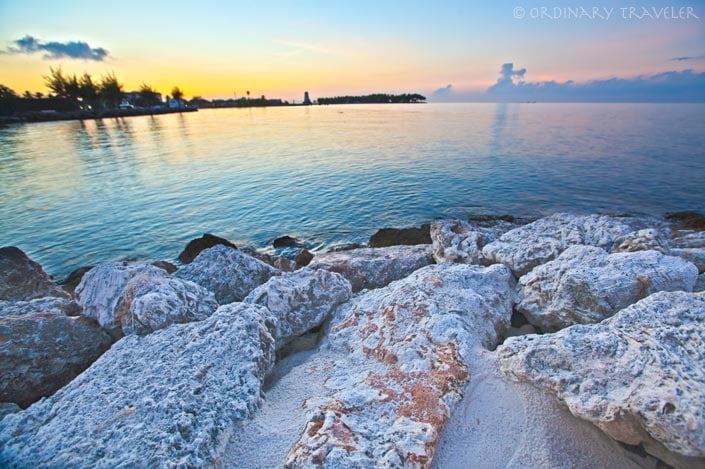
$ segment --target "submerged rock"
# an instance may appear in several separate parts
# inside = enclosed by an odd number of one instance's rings
[[[304,267],[309,265],[312,260],[313,260],[314,256],[311,252],[306,249],[301,248],[296,254],[295,261],[298,267]]]
[[[559,397],[576,416],[590,421],[614,438],[630,445],[644,444],[647,451],[659,453],[653,443],[654,439],[671,451],[690,457],[705,457],[705,346],[705,295],[682,292],[658,292],[596,325],[577,325],[553,334],[509,338],[498,350],[502,371],[515,380],[526,381]]]
[[[520,277],[539,265],[554,259],[567,248],[573,245],[587,245],[601,247],[609,252],[616,239],[644,227],[640,219],[626,217],[622,218],[599,215],[580,216],[564,213],[559,213],[519,227],[505,233],[498,239],[486,245],[482,250],[483,256],[491,262],[502,263],[510,267],[516,277]]]
[[[146,334],[172,324],[203,320],[212,314],[218,306],[212,293],[192,282],[170,276],[163,270],[152,265],[129,263],[109,263],[96,266],[85,275],[76,290],[76,300],[83,309],[84,315],[95,319],[114,336],[125,334]]]
[[[237,249],[236,245],[225,239],[211,234],[206,233],[202,237],[191,240],[187,245],[177,259],[184,264],[189,264],[204,250],[219,245],[223,245],[233,249]]]
[[[352,295],[350,283],[341,275],[321,269],[303,269],[296,272],[284,274],[280,276],[273,277],[250,293],[244,300],[245,303],[257,304],[267,307],[272,313],[275,319],[275,326],[273,333],[278,349],[285,345],[292,339],[322,324],[329,316],[335,307],[349,300]]]
[[[260,404],[262,381],[274,362],[274,341],[268,330],[268,311],[262,307],[238,303],[222,307],[208,319],[200,322],[175,325],[146,336],[128,336],[119,341],[91,367],[53,396],[35,404],[24,412],[6,416],[0,427],[0,465],[16,467],[201,467],[215,465],[222,447],[237,421],[248,417]]]
[[[255,288],[281,272],[265,263],[240,251],[219,245],[205,250],[192,262],[175,273],[176,277],[194,282],[213,292],[217,301],[221,304],[226,304],[242,300]]]
[[[687,211],[683,212],[678,212],[666,214],[665,218],[675,224],[677,228],[689,230],[705,231],[705,216],[693,211]]]
[[[387,285],[391,282],[405,277],[420,268],[433,263],[431,245],[418,245],[416,246],[395,246],[383,248],[366,248],[317,254],[309,265],[312,268],[321,268],[342,274],[351,284],[354,292],[362,290],[382,287]]]
[[[513,277],[505,266],[483,267],[447,264],[426,267],[384,288],[366,292],[338,308],[321,349],[343,354],[346,359],[331,366],[325,385],[333,390],[332,395],[311,411],[309,420],[299,440],[291,450],[286,463],[286,467],[307,467],[319,465],[329,467],[427,467],[432,459],[438,435],[453,407],[461,399],[462,389],[470,374],[470,357],[476,349],[495,346],[499,335],[509,326],[513,294]]]
[[[420,227],[404,228],[399,229],[395,228],[383,228],[379,230],[371,236],[368,243],[369,247],[376,248],[403,245],[411,245],[432,244],[430,233],[430,224],[425,224]]]
[[[107,333],[93,320],[85,317],[69,317],[63,312],[71,308],[69,300],[57,298],[45,298],[24,302],[0,302],[0,384],[0,401],[16,403],[25,408],[42,397],[49,396],[59,389],[88,367],[111,346],[111,340]]]
[[[656,251],[645,251],[610,254],[600,248],[589,246],[571,246],[556,259],[537,267],[518,281],[519,301],[516,309],[527,317],[531,323],[546,330],[556,330],[573,325],[599,322],[656,291],[692,291],[698,274],[694,265],[678,257],[666,256]]]
[[[12,246],[0,248],[0,300],[28,300],[50,296],[68,298],[68,294],[53,282],[49,276],[43,269],[41,265],[31,259],[17,247]]]
[[[178,269],[175,265],[170,262],[163,260],[158,260],[151,263],[151,265],[152,265],[159,268],[163,270],[169,274],[171,274],[177,271]]]
[[[274,239],[272,244],[274,248],[291,247],[296,247],[301,245],[299,240],[291,236],[285,235]]]

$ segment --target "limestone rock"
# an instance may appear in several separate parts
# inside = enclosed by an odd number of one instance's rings
[[[516,380],[529,382],[558,396],[576,416],[590,421],[617,440],[632,445],[644,444],[648,452],[653,438],[672,451],[690,457],[705,456],[705,345],[705,293],[657,292],[597,325],[577,325],[549,335],[535,335],[509,338],[498,350],[502,371]]]
[[[555,330],[579,323],[584,324],[598,322],[614,314],[620,310],[657,291],[691,291],[697,279],[697,269],[690,263],[678,257],[666,256],[656,251],[644,251],[610,254],[600,248],[589,246],[572,246],[563,252],[557,259],[537,267],[520,279],[518,287],[520,301],[516,309],[527,317],[531,323],[546,330]]]
[[[22,410],[17,404],[10,402],[0,402],[0,422],[6,415],[19,412]]]
[[[701,292],[705,291],[705,273],[701,273],[698,277],[698,279],[693,289],[694,292]]]
[[[45,297],[27,301],[0,301],[0,317],[5,316],[18,316],[40,312],[45,313],[51,313],[59,315],[76,316],[81,312],[81,308],[75,301],[71,301],[64,298],[54,297]]]
[[[184,264],[189,264],[204,250],[219,245],[223,245],[233,249],[237,249],[236,245],[227,240],[211,234],[206,233],[202,237],[191,240],[187,245],[177,259]]]
[[[92,366],[52,397],[35,404],[23,412],[6,416],[0,427],[0,466],[27,467],[192,467],[213,466],[236,422],[249,417],[260,403],[262,383],[274,360],[274,341],[268,330],[268,311],[262,307],[239,303],[222,307],[205,321],[175,325],[146,336],[131,335],[120,340]]]
[[[430,464],[439,432],[462,395],[462,389],[468,378],[470,355],[478,348],[494,346],[510,322],[513,293],[513,279],[507,267],[497,265],[486,268],[456,264],[446,264],[426,267],[387,287],[366,292],[336,310],[328,335],[320,348],[345,355],[346,360],[332,365],[326,385],[334,390],[331,396],[311,411],[309,420],[299,440],[290,450],[286,467],[309,467],[320,465],[327,467],[425,467]]]
[[[412,245],[431,244],[432,242],[430,235],[430,224],[425,224],[420,227],[404,228],[399,229],[395,228],[382,228],[370,237],[368,244],[371,248],[376,248],[403,245]]]
[[[296,261],[282,256],[267,253],[255,250],[256,249],[243,248],[242,252],[259,260],[283,272],[293,272],[297,267]]]
[[[554,259],[571,245],[588,245],[600,247],[609,251],[616,239],[644,227],[643,220],[626,217],[613,217],[601,215],[580,216],[564,213],[559,213],[509,231],[496,240],[486,245],[482,250],[483,256],[491,262],[503,263],[509,267],[518,278],[539,265]]]
[[[259,304],[268,308],[274,316],[276,325],[273,333],[278,349],[294,338],[323,323],[336,306],[349,300],[352,295],[350,283],[341,275],[321,269],[308,269],[308,268],[270,278],[266,283],[256,288],[244,299],[245,303]]]
[[[84,275],[95,266],[88,266],[80,267],[72,271],[65,280],[62,285],[63,289],[73,297],[75,293],[75,289],[79,284]]]
[[[663,228],[648,228],[632,232],[620,237],[615,240],[611,249],[612,253],[623,252],[631,252],[651,250],[655,250],[664,253],[668,253],[670,249],[670,243],[671,231],[667,227]]]
[[[366,248],[317,254],[309,265],[312,268],[321,268],[342,274],[351,284],[354,292],[362,290],[382,287],[387,285],[391,282],[405,277],[420,268],[433,263],[431,245],[416,245],[414,246],[394,246],[382,248]]]
[[[214,312],[218,306],[212,293],[192,282],[170,276],[164,270],[148,264],[124,263],[108,263],[98,265],[85,274],[76,291],[76,299],[83,309],[84,315],[95,319],[113,335],[128,334],[146,334],[175,323],[203,320]]]
[[[70,306],[68,300],[57,298],[45,298],[24,302],[0,302],[0,401],[17,403],[24,408],[42,397],[51,395],[89,366],[111,346],[111,340],[107,333],[93,320],[85,317],[68,317],[62,311]]]
[[[12,246],[0,248],[0,300],[28,300],[50,296],[68,298],[68,294],[54,283],[49,276],[43,269],[41,265],[31,259],[17,247]]]
[[[433,257],[438,264],[447,262],[454,263],[479,264],[483,260],[482,249],[485,245],[495,240],[503,233],[516,226],[515,224],[499,220],[493,224],[470,222],[459,220],[439,220],[432,223],[430,231],[433,244]]]

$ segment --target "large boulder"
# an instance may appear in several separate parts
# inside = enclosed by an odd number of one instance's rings
[[[493,223],[489,222],[454,220],[438,220],[431,223],[430,233],[433,245],[433,257],[437,263],[455,263],[480,264],[484,259],[482,255],[482,248],[487,244],[495,240],[504,233],[517,226],[517,224],[497,219]]]
[[[14,302],[0,301],[0,384],[0,401],[16,403],[22,407],[26,407],[41,398],[52,394],[70,381],[89,366],[111,346],[111,338],[94,320],[84,317],[68,317],[65,312],[74,308],[68,300],[60,298],[44,298],[25,302]]]
[[[657,291],[691,291],[697,279],[698,273],[694,265],[678,257],[667,256],[655,251],[644,251],[610,254],[600,248],[580,245],[568,248],[556,259],[537,267],[520,279],[518,287],[520,301],[516,308],[533,324],[545,330],[556,330],[573,325],[599,322],[624,308]]]
[[[227,240],[211,234],[207,233],[200,238],[197,238],[190,241],[178,257],[179,261],[185,264],[191,263],[202,251],[213,247],[219,245],[227,246],[233,249],[237,249],[236,245]]]
[[[75,290],[86,273],[91,270],[95,266],[89,265],[91,266],[86,266],[80,267],[72,271],[64,281],[62,284],[63,289],[73,297],[75,294]]]
[[[525,274],[538,265],[554,259],[567,248],[573,245],[588,245],[600,247],[609,251],[617,239],[636,230],[644,228],[643,220],[627,217],[613,217],[601,215],[580,216],[564,213],[559,213],[516,228],[505,233],[496,240],[483,247],[482,254],[489,262],[502,263],[510,267],[517,278]]]
[[[351,283],[354,293],[363,289],[379,288],[387,285],[391,282],[405,277],[420,268],[433,263],[432,250],[431,245],[417,245],[413,246],[394,246],[382,248],[365,248],[317,254],[309,265],[310,268],[321,268],[342,274]]]
[[[675,231],[672,242],[672,248],[670,254],[679,256],[695,264],[701,274],[705,271],[705,231],[684,231]]]
[[[240,251],[219,245],[205,250],[191,263],[181,269],[174,274],[177,277],[197,283],[215,294],[215,298],[221,305],[243,300],[253,289],[264,283],[272,277],[282,272],[259,260]]]
[[[237,421],[248,418],[260,404],[263,380],[274,362],[274,340],[269,332],[268,311],[260,306],[239,303],[222,307],[205,321],[175,325],[146,336],[129,336],[120,340],[92,366],[52,397],[35,404],[22,413],[6,415],[0,427],[0,466],[23,467],[202,467],[216,464],[222,448]]]
[[[510,322],[514,287],[512,275],[505,266],[484,267],[446,264],[426,267],[384,288],[368,291],[338,308],[330,325],[329,333],[321,348],[346,357],[331,364],[326,385],[334,391],[310,411],[309,420],[298,441],[289,452],[286,467],[427,467],[432,458],[439,432],[462,395],[462,390],[471,372],[469,368],[470,358],[478,349],[493,347]]]
[[[285,257],[264,252],[258,251],[254,249],[244,248],[241,251],[246,254],[255,258],[283,272],[293,272],[297,267],[296,261]]]
[[[68,294],[53,282],[49,276],[43,269],[41,265],[31,259],[17,247],[12,246],[0,248],[0,300],[28,300],[50,296],[68,298]]]
[[[114,336],[125,334],[146,334],[175,323],[203,320],[212,314],[218,306],[212,293],[192,282],[173,277],[160,268],[148,264],[126,263],[108,263],[98,265],[85,274],[76,290],[76,300],[83,309],[84,315],[95,319]]]
[[[402,228],[382,228],[370,237],[368,245],[373,248],[377,248],[401,245],[408,245],[431,244],[430,229],[430,224],[425,224],[420,227]]]
[[[349,300],[352,295],[350,283],[341,275],[321,269],[303,269],[296,272],[288,273],[274,277],[254,290],[244,299],[245,303],[259,304],[268,308],[274,316],[276,325],[273,332],[278,349],[294,338],[322,324],[329,316],[335,307]]]
[[[575,416],[588,420],[616,439],[630,445],[644,444],[648,451],[659,452],[655,440],[671,451],[690,457],[705,457],[705,325],[705,293],[658,292],[596,325],[577,325],[549,335],[535,335],[509,338],[498,350],[502,371],[515,380],[528,382],[559,397]]]

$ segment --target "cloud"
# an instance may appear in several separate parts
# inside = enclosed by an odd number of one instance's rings
[[[109,56],[109,52],[103,48],[92,48],[88,43],[81,41],[55,42],[57,41],[44,42],[32,36],[28,35],[15,41],[3,52],[11,54],[33,54],[39,52],[44,52],[43,59],[52,60],[64,58],[79,59],[97,61],[103,61]]]
[[[440,101],[445,100],[448,98],[452,91],[452,86],[453,85],[449,84],[446,86],[438,89],[432,92],[431,97],[434,100],[438,100]]]
[[[705,55],[702,55],[698,56],[683,56],[670,58],[669,61],[681,61],[700,60],[705,59]]]
[[[513,70],[513,64],[503,64],[500,72],[500,76],[495,84],[487,89],[487,94],[500,101],[589,102],[705,102],[705,72],[696,72],[692,70],[672,71],[626,78],[612,78],[579,83],[572,81],[561,82],[553,81],[527,82],[523,80],[527,69]]]

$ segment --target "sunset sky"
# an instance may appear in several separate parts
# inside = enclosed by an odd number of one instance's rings
[[[307,89],[313,97],[378,92],[420,92],[438,100],[488,100],[487,88],[497,83],[502,64],[514,64],[506,78],[511,82],[573,81],[580,84],[616,78],[630,79],[673,71],[694,70],[686,79],[690,86],[705,75],[705,1],[602,2],[442,1],[253,1],[123,1],[117,2],[0,0],[0,82],[18,91],[46,91],[42,77],[59,65],[65,72],[101,76],[113,70],[128,91],[146,83],[165,93],[178,84],[190,96],[200,95],[206,98],[243,96],[248,89],[252,95],[300,100]],[[619,8],[644,5],[652,16],[664,7],[686,14],[687,18],[651,18],[642,11],[627,19]],[[554,7],[589,8],[590,17],[555,18]],[[70,42],[86,42],[88,58],[70,57]],[[592,7],[613,8],[609,20],[592,15]],[[534,18],[541,7],[548,14]],[[516,7],[523,8],[523,17],[518,13]]]

